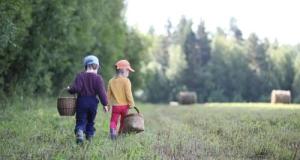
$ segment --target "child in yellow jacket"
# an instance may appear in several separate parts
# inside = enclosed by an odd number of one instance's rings
[[[108,102],[109,106],[112,106],[112,111],[110,123],[110,135],[112,140],[116,139],[117,134],[117,130],[116,130],[118,123],[119,117],[121,117],[120,124],[119,133],[121,133],[123,129],[123,123],[124,119],[128,112],[129,108],[135,107],[134,106],[134,101],[131,88],[131,83],[128,77],[130,73],[135,71],[131,68],[129,61],[125,60],[120,60],[115,64],[116,70],[116,75],[109,81],[108,86],[107,92]]]

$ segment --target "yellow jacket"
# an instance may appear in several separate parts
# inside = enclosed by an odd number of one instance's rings
[[[108,84],[107,95],[108,99],[108,103],[110,106],[123,105],[128,105],[131,107],[135,106],[134,105],[134,101],[131,88],[131,83],[129,79],[125,77],[115,77],[111,79],[110,79]]]

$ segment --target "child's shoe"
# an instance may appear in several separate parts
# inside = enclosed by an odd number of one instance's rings
[[[84,134],[82,130],[78,130],[76,133],[76,143],[78,144],[82,144],[84,139]]]
[[[117,132],[116,129],[111,128],[110,131],[110,136],[112,140],[116,140],[117,136]]]
[[[90,142],[92,141],[93,137],[93,135],[86,135],[86,140]]]

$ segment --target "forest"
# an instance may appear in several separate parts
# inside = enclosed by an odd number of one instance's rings
[[[271,90],[276,89],[291,90],[294,103],[300,101],[300,45],[281,44],[279,40],[271,41],[254,33],[247,36],[243,35],[243,29],[238,27],[238,22],[233,18],[228,22],[229,30],[218,28],[212,32],[207,31],[204,20],[197,24],[184,15],[176,25],[167,20],[164,34],[157,34],[154,28],[150,28],[148,33],[140,32],[137,28],[127,25],[125,17],[126,7],[126,1],[120,0],[89,0],[85,1],[77,0],[55,0],[51,1],[43,0],[0,0],[0,7],[0,99],[8,100],[14,97],[39,96],[57,97],[60,90],[70,84],[77,73],[83,70],[82,59],[89,54],[93,54],[100,58],[101,66],[100,72],[106,82],[114,75],[114,63],[119,59],[128,59],[137,71],[130,76],[137,99],[144,102],[163,103],[176,99],[178,92],[183,91],[193,91],[197,93],[199,102],[269,102]]]

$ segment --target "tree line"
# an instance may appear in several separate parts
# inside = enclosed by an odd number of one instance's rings
[[[267,39],[261,39],[254,32],[246,38],[234,19],[230,20],[230,32],[219,28],[214,32],[208,32],[203,21],[194,30],[192,20],[184,17],[175,25],[168,21],[166,25],[166,33],[162,35],[156,34],[152,27],[148,33],[142,33],[126,24],[124,14],[126,10],[126,3],[122,0],[88,0],[84,1],[78,0],[0,0],[0,98],[4,99],[16,96],[33,96],[37,95],[56,96],[62,88],[71,83],[76,74],[83,69],[82,62],[83,57],[91,53],[99,57],[101,64],[101,72],[106,82],[113,76],[114,72],[113,64],[119,59],[129,59],[136,72],[130,76],[135,91],[139,91],[136,97],[143,101],[158,103],[175,100],[179,91],[196,91],[199,102],[258,101],[268,101],[272,89],[280,89],[291,90],[295,102],[300,102],[300,45],[283,45],[276,41],[271,42]]]
[[[152,61],[146,66],[149,78],[145,87],[143,99],[153,102],[167,102],[171,100],[175,100],[179,91],[193,91],[197,93],[199,102],[244,102],[269,101],[271,92],[274,89],[292,90],[293,101],[299,102],[300,100],[300,53],[300,45],[295,46],[279,44],[278,41],[271,42],[266,38],[261,40],[254,32],[247,37],[244,37],[242,31],[238,26],[235,19],[231,19],[229,25],[230,31],[225,31],[221,28],[217,28],[216,32],[207,32],[204,21],[201,21],[196,30],[193,30],[193,24],[192,20],[183,17],[175,27],[169,20],[166,26],[166,34],[158,36],[153,34],[153,30],[149,30],[148,38],[152,39],[152,44],[148,52],[152,57]]]

